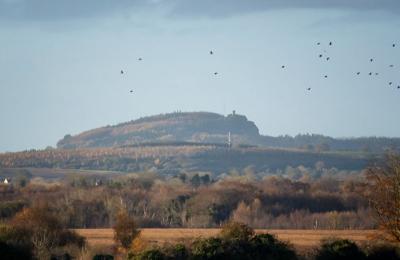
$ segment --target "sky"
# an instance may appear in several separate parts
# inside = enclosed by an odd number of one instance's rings
[[[396,89],[400,82],[400,1],[394,0],[140,0],[0,0],[0,152],[43,148],[54,145],[66,134],[76,134],[93,128],[120,123],[146,116],[177,111],[208,111],[227,115],[233,110],[255,122],[262,134],[274,136],[289,134],[314,133],[337,137],[380,136],[400,137],[400,89]]]

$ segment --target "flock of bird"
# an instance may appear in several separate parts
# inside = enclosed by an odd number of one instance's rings
[[[328,52],[325,49],[324,51],[325,55],[321,53],[319,55],[318,53],[318,58],[323,59],[327,60],[325,61],[330,61],[331,59],[331,57],[325,54]],[[371,76],[373,75],[378,76],[379,74],[379,72],[368,72],[368,75]],[[331,40],[328,44],[329,48],[333,46],[333,42]],[[355,74],[358,76],[362,75],[361,74],[361,71],[357,71]],[[390,81],[388,83],[389,86],[393,86],[394,84],[394,82]],[[374,58],[370,58],[369,61],[371,63],[375,62]],[[396,43],[394,43],[390,46],[393,48],[396,48]],[[389,68],[393,68],[395,67],[394,64],[390,64],[389,67]],[[309,87],[305,90],[310,91],[313,89],[310,87]],[[317,42],[317,46],[321,46],[321,42]],[[281,68],[284,69],[286,68],[286,65],[282,65]],[[322,76],[326,79],[328,78],[328,75],[326,75]],[[399,89],[400,91],[400,82],[398,86],[397,84],[397,89]]]
[[[318,54],[318,58],[326,60],[327,62],[331,60],[331,57],[327,55],[327,51],[325,50],[324,49],[323,53]],[[368,75],[371,76],[373,75],[378,76],[380,72],[368,72]],[[328,44],[329,47],[332,47],[334,45],[332,41],[331,40]],[[361,71],[357,71],[355,74],[359,77],[361,75]],[[375,61],[374,58],[370,58],[368,62],[372,63]],[[395,84],[391,81],[389,81],[387,85],[392,86]],[[210,49],[209,54],[210,55],[214,55],[214,51]],[[124,75],[125,71],[121,69],[119,74]],[[396,43],[393,43],[391,47],[396,49]],[[390,64],[388,68],[394,68],[394,64]],[[282,69],[286,69],[287,65],[282,65],[281,67]],[[140,57],[137,59],[139,62],[143,60],[144,59]],[[322,46],[321,42],[317,42],[317,46]],[[305,90],[310,91],[313,89],[309,87]],[[218,75],[218,72],[216,72],[212,73],[216,76]],[[326,79],[328,78],[328,75],[326,75],[322,76]],[[397,84],[397,89],[399,89],[400,91],[400,82],[398,86]],[[130,93],[132,93],[135,91],[131,88]]]

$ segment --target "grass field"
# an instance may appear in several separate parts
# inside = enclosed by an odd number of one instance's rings
[[[295,248],[300,249],[312,248],[318,246],[321,240],[323,239],[335,237],[336,238],[343,238],[352,240],[360,244],[366,243],[372,239],[377,233],[377,231],[371,230],[256,230],[257,233],[268,233],[275,234],[280,239],[291,243]],[[168,243],[186,242],[199,237],[204,237],[215,236],[219,233],[220,229],[165,229],[142,229],[142,237],[151,244],[155,244],[162,245]],[[113,229],[77,229],[76,231],[81,235],[87,238],[89,245],[96,246],[113,247]]]

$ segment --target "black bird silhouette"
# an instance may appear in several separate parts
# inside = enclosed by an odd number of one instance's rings
[[[379,73],[375,73],[375,75],[379,75]]]
[[[360,75],[360,72],[357,72],[357,75]]]
[[[396,44],[392,44],[392,47],[396,47]]]
[[[329,42],[329,44],[331,47],[333,43],[331,42]]]
[[[285,65],[282,65],[282,69],[286,68],[285,67]]]
[[[320,53],[319,58],[322,58],[324,56],[321,54]]]
[[[308,91],[312,91],[311,90],[310,86],[309,88],[307,88]]]
[[[218,72],[214,72],[214,75],[218,75]]]
[[[133,93],[133,90],[130,90],[130,93]]]
[[[330,59],[330,57],[327,57],[326,60],[329,61]]]
[[[139,56],[138,61],[142,61],[142,58],[140,57]]]
[[[398,89],[400,89],[400,86],[397,86]]]
[[[213,56],[214,52],[212,50],[209,52],[211,56],[212,54]]]
[[[328,78],[328,75],[323,76],[326,78]]]
[[[372,72],[370,72],[369,75],[372,75]]]
[[[371,57],[370,62],[373,62],[375,60],[373,59]]]
[[[388,66],[392,68],[395,66],[392,64],[390,65]]]
[[[389,85],[392,85],[394,83],[390,82],[389,81]]]
[[[318,42],[317,45],[320,45],[322,43]]]
[[[122,70],[121,69],[120,74],[124,74],[124,71]]]

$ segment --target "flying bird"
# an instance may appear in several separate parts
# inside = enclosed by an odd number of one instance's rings
[[[311,91],[311,90],[310,86],[308,89],[307,87],[307,91]]]
[[[396,44],[392,44],[392,47],[396,47]]]
[[[398,89],[400,89],[400,86],[397,86]]]
[[[389,82],[390,87],[393,83],[394,82]]]
[[[120,74],[124,74],[124,71],[122,70],[121,69]]]
[[[328,75],[323,76],[326,78],[328,78]]]
[[[376,76],[380,74],[379,73],[375,73]]]
[[[133,90],[130,90],[130,93],[133,93]]]
[[[212,50],[209,52],[211,56],[212,54],[213,56],[214,52]]]
[[[327,57],[326,60],[329,61],[330,59],[330,57]]]
[[[395,66],[392,64],[390,65],[388,66],[392,68]]]
[[[373,62],[375,60],[372,58],[371,57],[370,62]]]
[[[372,73],[372,72],[370,72],[369,74],[371,77]]]
[[[332,46],[333,43],[331,42],[329,42],[329,46]]]
[[[140,57],[139,56],[138,61],[142,61],[142,58]]]
[[[320,45],[322,43],[318,42],[317,41],[317,45]]]
[[[357,72],[357,75],[360,75],[360,72]]]
[[[218,75],[218,72],[214,72],[214,75]]]
[[[322,58],[324,56],[321,54],[320,53],[319,58]]]
[[[283,70],[285,67],[285,65],[280,66],[282,67]]]

